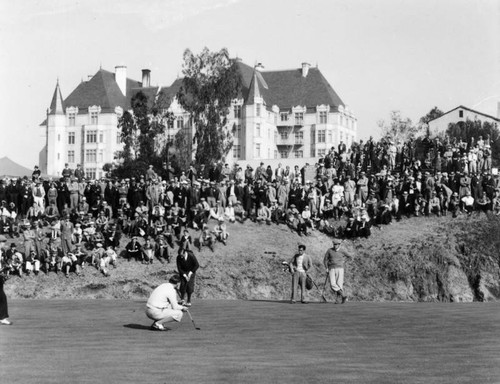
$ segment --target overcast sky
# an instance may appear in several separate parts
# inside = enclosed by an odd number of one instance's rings
[[[496,116],[500,92],[500,0],[341,0],[119,0],[40,0],[6,1],[0,1],[0,73],[3,85],[0,93],[1,123],[0,157],[7,156],[29,168],[38,163],[38,154],[43,145],[38,126],[43,121],[58,78],[64,99],[72,92],[81,80],[103,68],[113,72],[116,65],[126,65],[128,77],[141,81],[141,69],[150,68],[152,85],[170,85],[181,72],[182,54],[187,47],[198,53],[205,45],[213,51],[224,47],[250,65],[260,62],[268,69],[297,69],[305,61],[318,66],[329,82],[358,118],[358,139],[379,135],[377,121],[388,118],[390,111],[396,110],[415,121],[435,106],[447,111],[461,104]]]

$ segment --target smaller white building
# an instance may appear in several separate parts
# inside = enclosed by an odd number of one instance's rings
[[[464,122],[468,120],[473,121],[477,120],[490,123],[496,127],[500,127],[500,119],[496,117],[465,107],[461,105],[445,113],[441,116],[428,122],[430,136],[435,136],[447,130],[450,124],[454,124],[460,122]]]

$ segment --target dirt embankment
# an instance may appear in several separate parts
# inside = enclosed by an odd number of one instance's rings
[[[411,218],[379,229],[374,228],[371,238],[347,241],[342,245],[354,255],[346,265],[345,286],[351,300],[381,301],[439,301],[450,302],[487,301],[500,299],[500,217],[485,218],[484,214],[480,217]],[[267,226],[248,222],[227,225],[230,235],[228,245],[217,244],[214,253],[205,247],[201,252],[195,251],[200,263],[197,279],[196,297],[207,299],[285,300],[290,298],[291,277],[283,268],[282,262],[290,259],[300,243],[305,244],[314,261],[313,276],[320,289],[313,288],[309,293],[309,300],[320,299],[320,291],[325,281],[325,271],[322,265],[323,254],[331,244],[331,238],[315,231],[309,237],[300,237],[284,226]],[[86,267],[82,277],[71,274],[69,278],[54,274],[25,277],[21,279],[15,276],[8,281],[6,288],[8,298],[85,298],[108,299],[114,298],[145,299],[154,287],[167,279],[168,275],[175,271],[175,262],[161,264],[155,261],[151,266],[119,259],[119,266],[111,271],[111,277],[105,277],[92,267]],[[199,234],[193,231],[193,238]]]

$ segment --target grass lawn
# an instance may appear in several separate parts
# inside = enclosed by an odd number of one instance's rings
[[[195,302],[191,312],[201,331],[196,331],[187,314],[180,324],[172,324],[168,332],[149,331],[151,322],[144,314],[145,301],[109,300],[10,300],[10,316],[15,325],[0,327],[0,375],[2,384],[24,383],[270,383],[500,383],[500,313],[498,305],[493,303],[446,304],[440,303],[380,303],[352,302],[342,305],[311,303],[306,305],[272,301],[235,301],[201,300]]]

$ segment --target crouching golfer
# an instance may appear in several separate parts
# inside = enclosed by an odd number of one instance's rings
[[[180,322],[183,315],[187,308],[178,304],[177,295],[177,291],[181,280],[178,274],[174,274],[169,280],[169,282],[159,285],[151,294],[147,302],[146,315],[155,322],[150,326],[152,330],[166,331],[167,329],[162,325],[165,323],[175,321]]]
[[[341,303],[343,304],[347,301],[347,297],[344,292],[343,288],[344,278],[344,263],[346,257],[352,258],[351,254],[345,250],[340,249],[342,241],[338,239],[333,239],[333,247],[327,250],[324,259],[324,265],[327,271],[331,288],[337,296],[335,303],[337,303],[337,298],[341,298]]]

